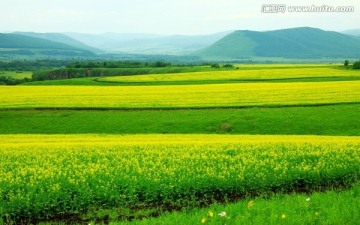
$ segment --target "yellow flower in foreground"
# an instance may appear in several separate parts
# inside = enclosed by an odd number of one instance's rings
[[[282,214],[281,218],[284,219],[286,218],[286,215],[284,214]]]
[[[213,212],[209,211],[207,215],[210,217],[213,217]]]
[[[206,218],[203,218],[201,221],[201,223],[205,223],[207,221]]]
[[[249,201],[247,205],[248,208],[252,208],[254,205],[254,201]]]

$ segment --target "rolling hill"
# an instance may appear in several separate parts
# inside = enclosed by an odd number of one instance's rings
[[[5,55],[30,56],[44,56],[67,57],[86,57],[93,56],[95,54],[85,49],[80,48],[63,43],[53,41],[41,38],[26,36],[27,35],[13,34],[15,33],[8,34],[0,33],[0,55],[4,56]]]
[[[31,37],[40,38],[55,42],[62,43],[67,45],[72,46],[76,48],[98,53],[104,52],[98,49],[85,44],[70,37],[64,34],[60,33],[45,33],[27,32],[16,32],[13,34],[18,34]]]
[[[303,27],[301,28],[295,28],[271,31],[261,32],[244,30],[240,31],[236,31],[226,36],[209,47],[200,50],[194,53],[204,58],[231,59],[250,59],[258,57],[262,57],[271,58],[275,57],[282,58],[291,58],[295,59],[300,58],[306,59],[311,58],[356,58],[360,57],[360,42],[358,38],[332,31],[326,31],[314,28]]]
[[[177,35],[135,34],[107,33],[103,34],[57,33],[45,33],[23,32],[0,34],[0,56],[5,56],[15,57],[19,56],[34,57],[95,57],[123,59],[127,57],[133,59],[143,58],[148,55],[160,58],[168,58],[172,56],[189,56],[206,60],[241,60],[294,59],[337,59],[342,58],[349,59],[360,58],[360,36],[354,36],[358,30],[341,33],[307,27],[295,28],[261,32],[257,31],[244,30],[223,32],[206,35]]]

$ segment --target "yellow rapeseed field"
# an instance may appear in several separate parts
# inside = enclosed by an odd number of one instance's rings
[[[275,188],[317,187],[325,184],[328,186],[353,182],[360,177],[360,137],[290,136],[230,135],[96,135],[0,135],[0,213],[16,220],[29,217],[34,218],[42,218],[60,213],[72,213],[92,209],[112,207],[130,207],[161,204],[176,206],[193,203],[216,196],[221,192],[221,196],[236,195]]]
[[[336,68],[317,66],[318,65],[313,66],[309,65],[303,69],[304,65],[298,68],[294,65],[291,65],[291,68],[286,68],[290,65],[283,65],[284,68],[276,64],[274,68],[266,69],[262,68],[264,65],[258,68],[253,65],[248,66],[244,65],[239,65],[240,69],[237,70],[221,71],[193,72],[174,74],[154,74],[148,75],[126,76],[113,76],[98,79],[101,81],[122,82],[152,82],[187,81],[211,81],[218,80],[216,81],[227,80],[250,80],[265,79],[263,80],[274,79],[299,78],[330,77],[359,77],[360,73],[355,70],[341,70]],[[274,65],[269,65],[269,67],[274,67]]]
[[[360,81],[341,81],[337,82],[307,82],[285,83],[253,83],[231,84],[156,86],[45,86],[18,86],[10,87],[8,86],[0,87],[0,109],[23,108],[123,108],[127,109],[136,108],[179,108],[224,107],[263,106],[300,105],[316,104],[347,103],[360,102]]]

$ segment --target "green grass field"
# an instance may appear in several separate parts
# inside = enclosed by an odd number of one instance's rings
[[[71,79],[36,82],[15,86],[0,86],[0,224],[135,224],[343,224],[355,224],[359,221],[360,135],[360,72],[335,65],[315,64],[282,64],[278,65],[237,65],[239,69],[224,71],[186,71],[182,73]]]
[[[190,210],[187,212],[181,212],[169,213],[159,217],[146,219],[140,221],[136,220],[131,222],[115,222],[109,224],[116,225],[130,224],[133,225],[154,225],[177,224],[182,225],[205,224],[226,224],[230,225],[245,224],[267,224],[271,225],[284,224],[292,225],[315,224],[357,224],[360,219],[359,210],[360,212],[360,194],[360,184],[353,188],[343,191],[328,191],[324,193],[302,194],[280,195],[275,195],[269,199],[265,199],[261,197],[254,199],[250,198],[234,204],[216,205],[203,209]]]
[[[360,136],[360,119],[358,115],[360,104],[345,104],[341,105],[294,107],[230,109],[174,110],[85,110],[78,111],[74,110],[0,110],[0,119],[3,123],[0,127],[0,134],[90,134],[94,133],[109,134],[149,134],[158,133],[189,134],[227,133],[232,134],[290,134],[335,135],[350,135]]]
[[[0,71],[0,77],[2,76],[6,77],[10,77],[15,79],[19,79],[30,78],[32,77],[32,72],[26,71],[18,71],[20,72],[12,71]]]

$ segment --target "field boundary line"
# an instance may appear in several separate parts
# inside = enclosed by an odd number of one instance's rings
[[[184,110],[200,110],[223,109],[247,109],[256,108],[263,109],[280,108],[278,109],[284,108],[288,108],[311,107],[320,107],[342,105],[355,105],[360,104],[360,102],[337,102],[333,103],[318,103],[296,104],[285,104],[281,105],[277,104],[271,105],[255,105],[233,106],[215,106],[183,107],[165,107],[161,108],[151,107],[132,107],[134,108],[128,107],[20,107],[0,108],[0,111],[27,111],[31,110],[38,111],[161,111]]]

